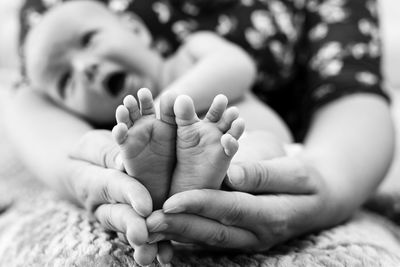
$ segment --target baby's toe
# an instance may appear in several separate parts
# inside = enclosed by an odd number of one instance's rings
[[[127,137],[128,132],[128,128],[126,124],[122,123],[118,123],[117,125],[113,127],[112,131],[112,135],[114,139],[117,143],[118,145],[122,145],[125,141]]]
[[[141,114],[145,116],[146,115],[155,115],[155,111],[153,99],[152,94],[150,90],[146,88],[141,88],[138,92],[138,97],[140,105]]]
[[[174,111],[176,118],[176,122],[178,126],[185,126],[193,124],[199,121],[199,120],[195,111],[195,109],[193,101],[189,96],[185,95],[182,95],[178,96],[174,104]]]
[[[215,97],[205,117],[205,119],[206,119],[212,122],[216,122],[220,120],[224,113],[227,107],[228,101],[227,97],[224,95],[220,94]]]
[[[125,97],[123,101],[124,106],[127,108],[129,115],[130,119],[133,123],[139,119],[141,117],[140,112],[137,101],[136,100],[132,95],[129,95]]]
[[[233,121],[235,121],[239,116],[239,110],[236,108],[238,107],[229,107],[224,113],[219,122],[218,120],[217,126],[220,131],[224,133],[225,133],[231,128]]]
[[[170,91],[167,91],[161,95],[160,104],[160,117],[162,121],[171,125],[175,125],[176,124],[175,119],[174,108],[174,104],[177,97],[177,94],[174,93]]]
[[[133,122],[130,117],[129,111],[125,106],[121,105],[117,107],[116,112],[116,119],[117,123],[121,123],[126,124],[127,128],[128,128],[132,127],[133,123]]]
[[[225,154],[229,157],[233,157],[236,153],[238,151],[239,145],[238,141],[234,137],[229,134],[225,134],[221,136],[221,144],[224,150]]]
[[[243,133],[245,129],[245,123],[243,119],[241,118],[236,118],[232,123],[229,130],[226,132],[229,134],[234,138],[236,139],[236,140],[240,138],[240,137]]]

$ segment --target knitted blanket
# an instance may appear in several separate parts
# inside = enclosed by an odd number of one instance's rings
[[[82,210],[60,199],[36,180],[19,161],[3,130],[0,119],[0,266],[136,266],[132,256],[133,252],[131,248],[123,243],[112,233],[105,231]],[[369,266],[400,266],[400,228],[394,223],[400,213],[396,210],[400,203],[395,194],[390,196],[378,196],[368,205],[374,210],[391,218],[391,220],[374,212],[361,210],[347,222],[332,229],[299,238],[274,248],[267,253],[245,254],[222,252],[212,252],[198,249],[179,247],[176,251],[173,261],[173,266]]]

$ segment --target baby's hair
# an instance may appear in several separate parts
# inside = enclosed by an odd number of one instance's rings
[[[39,22],[41,17],[48,11],[52,8],[58,5],[63,3],[77,0],[69,0],[55,1],[54,4],[45,4],[43,0],[29,0],[24,2],[19,12],[19,24],[18,51],[19,58],[20,78],[18,82],[18,87],[29,84],[29,80],[27,76],[25,55],[24,54],[24,47],[26,40],[27,36],[31,29],[35,24]],[[97,0],[95,1],[106,5],[109,2],[106,0]]]

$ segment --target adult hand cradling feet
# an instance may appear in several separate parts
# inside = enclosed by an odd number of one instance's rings
[[[319,173],[299,158],[283,157],[277,159],[260,162],[253,162],[242,165],[245,180],[238,185],[228,182],[234,191],[208,190],[194,190],[178,193],[168,199],[165,203],[162,211],[156,211],[146,220],[151,240],[156,241],[169,239],[183,242],[191,242],[214,247],[229,249],[233,248],[248,251],[262,251],[288,239],[321,227],[315,220],[309,220],[317,216],[321,216],[329,207],[329,195],[326,187],[320,177]]]
[[[216,96],[204,119],[200,120],[197,116],[193,102],[188,96],[177,96],[172,93],[166,93],[161,97],[160,106],[160,120],[155,117],[152,95],[148,89],[139,89],[138,94],[138,104],[133,96],[127,96],[124,100],[124,105],[119,107],[116,112],[117,123],[112,132],[116,143],[120,148],[124,168],[135,182],[140,181],[149,191],[153,201],[153,206],[155,210],[161,207],[169,192],[170,194],[194,188],[220,188],[230,162],[238,148],[238,139],[244,131],[244,125],[242,120],[238,118],[238,111],[234,108],[227,108],[227,98],[221,95]],[[79,143],[83,150],[76,149],[72,152],[71,157],[93,163],[104,167],[121,169],[115,151],[115,147],[111,144],[109,136],[105,132],[93,131],[81,138]],[[140,263],[150,263],[158,252],[160,262],[169,262],[173,252],[168,242],[153,242],[148,238],[147,243],[141,246],[135,245],[135,259]],[[98,218],[102,224],[106,223],[106,228],[124,233],[119,229],[107,225],[107,218],[102,217]],[[107,210],[108,206],[100,205],[96,212],[102,214],[103,209]],[[121,218],[125,214],[117,213]],[[144,218],[148,216],[141,213]],[[108,188],[103,189],[107,193]]]
[[[393,133],[387,107],[382,100],[366,95],[361,94],[336,101],[318,112],[304,145],[304,149],[293,156],[286,156],[268,160],[249,161],[233,164],[228,173],[227,184],[235,191],[231,192],[204,189],[181,192],[166,200],[162,211],[156,211],[146,220],[151,240],[155,241],[172,239],[182,242],[193,242],[221,248],[236,248],[255,251],[265,250],[290,238],[312,231],[328,228],[347,219],[357,207],[363,203],[379,181],[378,177],[383,177],[393,152],[392,141]],[[357,135],[345,135],[332,129],[350,129],[352,126],[369,135],[367,146]],[[364,114],[369,107],[374,107],[373,120],[358,120],[359,114]],[[378,122],[387,127],[386,132],[372,126]],[[380,169],[366,168],[373,163],[379,163]],[[380,151],[379,155],[368,153],[368,151]],[[341,142],[331,142],[338,139]]]

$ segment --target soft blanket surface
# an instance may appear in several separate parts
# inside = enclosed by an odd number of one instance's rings
[[[0,120],[0,266],[135,266],[132,249],[118,240],[114,234],[105,231],[82,210],[60,199],[36,180],[20,162],[5,133],[4,128]],[[179,248],[173,261],[173,266],[316,266],[400,266],[400,228],[390,220],[377,214],[361,210],[346,223],[335,228],[294,240],[286,244],[277,247],[266,253],[259,254],[218,253],[193,249]],[[398,212],[397,195],[377,196],[369,205],[375,209],[396,220]],[[7,99],[0,85],[0,119],[2,101]]]

